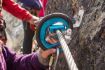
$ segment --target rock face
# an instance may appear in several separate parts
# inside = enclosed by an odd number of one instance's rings
[[[105,68],[104,69],[105,63],[105,54],[104,56],[105,52],[105,0],[49,0],[47,8],[46,13],[47,14],[55,12],[61,12],[66,14],[70,16],[71,18],[73,14],[73,12],[77,12],[78,8],[78,7],[82,5],[83,6],[85,10],[85,14],[84,15],[82,24],[78,31],[76,30],[74,30],[74,34],[73,32],[71,43],[70,42],[69,47],[74,58],[77,65],[79,69],[80,70],[104,70]],[[61,62],[62,58],[59,58],[59,62],[58,62],[56,70],[69,70],[68,68],[65,60]]]

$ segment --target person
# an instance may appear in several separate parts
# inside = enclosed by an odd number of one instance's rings
[[[1,15],[2,8],[9,12],[13,15],[22,20],[25,21],[29,22],[31,24],[36,24],[36,22],[39,18],[30,14],[29,12],[22,8],[16,3],[12,0],[0,0],[0,70],[45,70],[48,66],[48,59],[47,59],[49,55],[57,51],[54,49],[50,49],[45,51],[41,50],[37,51],[39,52],[32,53],[28,55],[18,55],[15,53],[14,53],[7,48],[9,47],[5,45],[7,40],[5,32],[5,27],[3,23],[4,23],[2,17],[2,13]]]
[[[16,55],[16,53],[12,52],[4,45],[2,40],[0,38],[0,70],[43,70],[48,69],[48,58],[47,60],[48,55],[49,55],[55,52],[55,51],[56,50],[52,49],[45,51],[38,51],[38,52],[25,55]]]
[[[47,0],[19,0],[17,1],[22,3],[22,7],[26,9],[32,14],[39,17],[43,17],[45,13],[45,9],[47,2]],[[32,52],[32,45],[34,41],[34,44],[36,44],[35,41],[36,40],[33,40],[33,36],[35,39],[35,30],[34,32],[35,29],[33,25],[27,24],[26,23],[28,22],[23,21],[24,37],[23,44],[23,49],[22,47],[23,53],[24,54],[28,54]],[[34,47],[35,47],[36,46],[34,46]]]

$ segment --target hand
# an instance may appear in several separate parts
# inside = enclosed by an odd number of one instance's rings
[[[49,55],[50,55],[56,52],[56,49],[51,49],[45,50],[45,51],[41,49],[40,52],[42,58],[47,59]]]
[[[39,18],[35,16],[33,16],[32,19],[28,20],[29,23],[36,26],[38,25]]]
[[[43,51],[45,50],[39,49],[38,56],[39,62],[44,65],[47,66],[45,65],[49,65],[49,56],[57,51],[55,50],[57,49],[50,49]]]

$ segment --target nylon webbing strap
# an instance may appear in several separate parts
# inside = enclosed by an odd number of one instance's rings
[[[56,33],[58,36],[58,38],[60,42],[62,49],[66,58],[67,63],[69,67],[69,70],[78,70],[78,69],[75,63],[71,53],[68,46],[65,41],[65,40],[62,35],[62,34],[59,29],[58,31],[57,29]]]

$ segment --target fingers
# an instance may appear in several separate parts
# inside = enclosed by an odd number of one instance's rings
[[[32,16],[32,19],[28,20],[29,23],[35,25],[36,25],[36,22],[40,19],[38,17],[34,16]]]
[[[41,56],[46,59],[48,56],[56,52],[56,49],[50,49],[45,51],[41,50],[42,51]]]
[[[32,20],[33,19],[35,21],[39,20],[39,17],[33,16]]]
[[[46,38],[46,41],[51,44],[57,43],[58,42],[57,38],[55,38],[53,37],[57,34],[54,33],[49,34]]]
[[[47,37],[46,40],[48,43],[53,44],[59,42],[53,38],[51,38]]]

